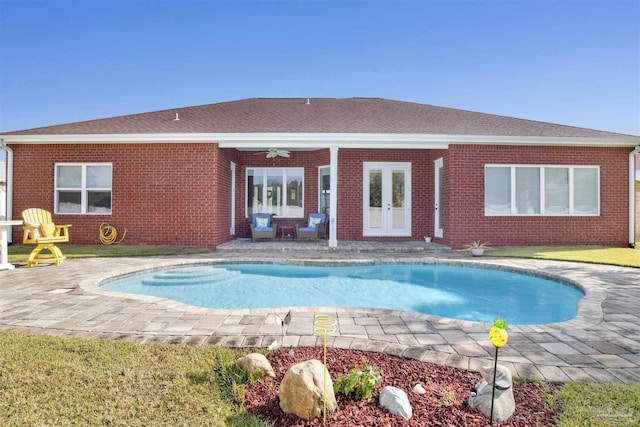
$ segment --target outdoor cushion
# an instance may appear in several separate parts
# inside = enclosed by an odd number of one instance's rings
[[[298,230],[304,232],[315,232],[316,229],[315,226],[313,227],[299,227]]]
[[[308,225],[309,227],[313,227],[322,222],[322,218],[320,217],[314,216],[310,216],[308,221]]]
[[[271,227],[254,227],[254,230],[257,232],[269,232],[273,231],[273,228]]]
[[[255,220],[255,227],[258,228],[265,228],[269,227],[269,218],[267,217],[256,217]]]

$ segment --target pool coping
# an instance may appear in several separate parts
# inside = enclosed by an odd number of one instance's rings
[[[427,321],[440,321],[444,319],[450,322],[458,322],[462,325],[471,324],[475,326],[479,323],[486,324],[488,322],[471,321],[402,310],[371,308],[323,306],[285,306],[274,308],[258,308],[232,309],[200,307],[161,297],[128,293],[104,289],[101,285],[123,278],[175,268],[187,268],[191,266],[198,266],[224,264],[245,264],[249,263],[266,264],[329,266],[352,266],[392,264],[460,266],[470,268],[482,268],[521,274],[546,279],[579,289],[585,294],[578,303],[576,316],[570,320],[545,324],[561,326],[566,328],[592,326],[601,322],[603,318],[601,305],[606,297],[606,292],[599,286],[588,283],[581,283],[572,278],[535,269],[496,264],[490,260],[478,261],[426,259],[422,258],[393,260],[389,261],[368,259],[339,261],[331,259],[317,259],[308,259],[266,260],[262,259],[250,260],[207,260],[175,263],[144,269],[136,269],[96,280],[92,278],[81,281],[78,286],[88,292],[110,296],[110,295],[167,305],[171,307],[182,306],[186,309],[208,312],[235,314],[263,314],[316,311],[320,312],[333,311],[340,313],[359,313],[364,312],[379,315],[401,315],[410,316]],[[520,326],[528,327],[542,324],[525,324],[519,325],[509,324],[509,330],[520,331]]]

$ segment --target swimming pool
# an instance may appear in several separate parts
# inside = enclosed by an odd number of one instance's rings
[[[101,287],[112,291],[161,297],[200,307],[231,309],[296,307],[344,307],[401,310],[471,321],[489,322],[498,317],[504,317],[509,324],[536,324],[560,322],[574,318],[577,313],[577,306],[584,293],[574,286],[535,276],[488,268],[478,268],[441,264],[384,264],[345,266],[311,266],[280,264],[255,264],[235,263],[203,265],[175,268],[130,276],[104,283]]]

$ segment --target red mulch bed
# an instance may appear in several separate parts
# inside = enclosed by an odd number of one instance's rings
[[[345,374],[364,358],[374,367],[382,371],[382,386],[374,391],[371,401],[354,401],[340,393],[336,395],[338,407],[336,412],[327,415],[327,426],[483,426],[490,425],[489,420],[480,413],[470,408],[467,402],[470,391],[480,379],[479,374],[463,370],[426,363],[375,352],[339,349],[327,349],[327,366],[333,381]],[[247,411],[278,426],[323,426],[322,418],[306,421],[295,416],[283,413],[279,406],[278,389],[286,371],[294,364],[311,359],[323,360],[323,349],[317,347],[295,348],[293,353],[288,349],[274,351],[267,356],[276,374],[276,378],[254,383],[246,389],[244,406]],[[493,423],[497,426],[553,426],[554,411],[546,404],[548,394],[556,394],[560,386],[552,384],[513,383],[516,410],[510,418],[502,423]],[[397,387],[407,392],[414,413],[410,420],[393,415],[378,405],[378,399],[381,388],[388,385]],[[412,392],[413,387],[419,383],[428,391],[423,396]],[[456,401],[449,400],[444,396],[450,396],[455,392]]]

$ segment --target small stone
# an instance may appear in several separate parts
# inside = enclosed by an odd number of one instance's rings
[[[422,395],[426,393],[426,391],[424,387],[420,384],[416,384],[413,388],[413,392],[417,394]]]
[[[382,407],[387,409],[392,414],[401,416],[407,420],[412,417],[412,408],[409,402],[407,394],[403,390],[390,386],[386,386],[381,391],[379,399],[379,403]]]
[[[239,358],[237,361],[238,365],[243,369],[254,374],[263,375],[267,375],[275,379],[275,373],[271,365],[265,356],[259,353],[251,353],[244,357]]]
[[[495,391],[493,385],[494,370],[493,366],[482,367],[480,371],[482,378],[475,386],[475,391],[470,392],[468,403],[470,407],[483,413],[484,416],[498,422],[504,421],[510,417],[515,410],[515,402],[513,394],[511,372],[505,367],[498,364],[496,374]],[[493,414],[490,412],[493,407]]]

